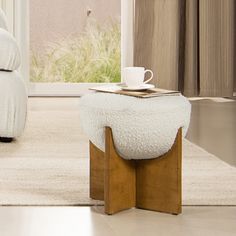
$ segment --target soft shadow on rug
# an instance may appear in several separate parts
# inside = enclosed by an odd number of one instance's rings
[[[73,99],[48,99],[31,99],[30,102],[27,127],[24,136],[10,144],[4,144],[0,143],[0,205],[102,205],[104,202],[91,200],[89,197],[89,172],[88,149],[88,141],[81,131],[79,123],[79,113],[77,100]],[[183,205],[236,205],[236,169],[222,161],[218,158],[186,140],[184,140],[183,147]]]

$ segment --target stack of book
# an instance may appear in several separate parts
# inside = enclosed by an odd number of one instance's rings
[[[150,98],[164,96],[179,96],[181,93],[178,91],[168,90],[157,88],[153,88],[141,91],[132,91],[124,90],[121,88],[123,87],[116,84],[114,85],[104,85],[91,88],[90,89],[98,92],[109,93],[124,95],[136,97],[141,98]]]

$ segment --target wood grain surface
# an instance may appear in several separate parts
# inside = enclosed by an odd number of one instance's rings
[[[136,169],[136,192],[137,198],[136,207],[144,209],[154,210],[156,211],[168,213],[177,214],[181,213],[182,203],[182,195],[181,184],[182,180],[181,176],[182,170],[182,129],[179,129],[175,142],[170,151],[162,156],[151,160],[142,160],[137,162]]]
[[[97,200],[104,200],[104,169],[105,157],[105,153],[103,152],[99,149],[90,141],[90,187],[90,198]]]
[[[177,214],[181,213],[182,196],[181,191],[181,174],[182,170],[181,166],[182,154],[182,129],[180,128],[177,134],[174,144],[168,153],[160,157],[149,160],[125,160],[117,153],[112,136],[112,130],[108,127],[106,127],[105,135],[106,141],[105,153],[100,150],[90,142],[90,194],[91,198],[105,201],[105,213],[110,215],[126,209],[134,207],[168,213]]]
[[[104,192],[105,208],[105,214],[113,214],[122,210],[131,208],[136,206],[136,177],[135,162],[133,161],[126,160],[119,156],[115,149],[111,129],[108,127],[106,127],[106,131],[105,163],[105,188]]]

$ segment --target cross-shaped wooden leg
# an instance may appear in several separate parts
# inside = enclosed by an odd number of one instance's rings
[[[115,148],[111,130],[108,126],[106,129],[106,142],[105,153],[100,150],[90,141],[90,197],[94,199],[105,201],[105,213],[109,214],[113,214],[122,210],[134,207],[175,214],[181,213],[181,170],[182,148],[182,129],[180,128],[176,137],[175,142],[170,151],[165,154],[161,157],[149,160],[125,160],[121,157],[120,157]]]

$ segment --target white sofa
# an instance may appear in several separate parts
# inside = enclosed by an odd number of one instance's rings
[[[25,85],[23,80],[20,75],[17,71],[21,63],[20,51],[15,39],[7,30],[7,25],[6,18],[2,10],[0,8],[0,142],[7,142],[12,141],[13,138],[17,138],[23,133],[25,125],[26,120],[27,108],[27,93]]]

